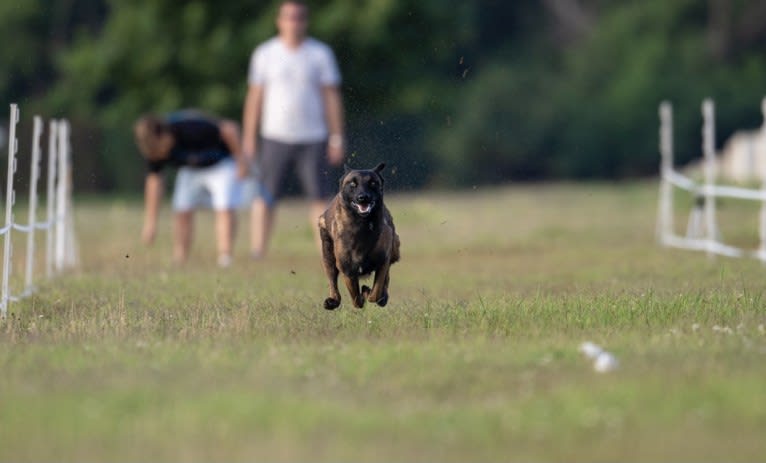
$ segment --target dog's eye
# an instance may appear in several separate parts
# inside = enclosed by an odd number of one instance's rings
[[[370,187],[375,187],[377,186],[377,182],[373,180],[369,182]]]
[[[356,188],[357,187],[357,183],[354,181],[350,181],[352,182],[349,182],[348,186],[352,188]]]

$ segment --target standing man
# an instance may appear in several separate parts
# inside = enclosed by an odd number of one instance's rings
[[[286,0],[281,3],[276,21],[278,35],[257,47],[251,58],[248,81],[249,87],[243,111],[243,154],[249,161],[256,160],[260,170],[263,193],[253,202],[251,221],[251,253],[254,258],[261,258],[266,251],[273,223],[275,207],[288,166],[294,169],[302,184],[305,193],[310,199],[310,222],[318,246],[319,238],[315,220],[323,213],[332,194],[333,180],[330,167],[342,164],[344,157],[344,131],[343,107],[339,88],[341,77],[332,51],[326,44],[307,36],[308,8],[304,2],[297,0]],[[240,171],[240,176],[246,175],[246,168]]]
[[[148,170],[145,182],[145,215],[142,238],[146,244],[152,244],[156,235],[156,226],[163,188],[162,170],[169,166],[178,167],[172,202],[174,213],[174,240],[173,255],[175,263],[183,263],[187,260],[191,244],[194,211],[206,204],[209,197],[215,212],[215,229],[219,266],[228,267],[231,263],[233,237],[235,224],[235,211],[239,201],[236,158],[240,158],[240,135],[238,125],[232,121],[220,120],[206,116],[199,112],[186,110],[174,113],[165,118],[149,115],[141,116],[134,125],[134,134],[139,150],[146,161]]]

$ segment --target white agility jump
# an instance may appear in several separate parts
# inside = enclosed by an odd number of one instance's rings
[[[659,147],[661,156],[659,201],[657,227],[657,237],[660,244],[670,247],[704,251],[710,256],[719,255],[734,257],[753,257],[766,262],[766,179],[763,183],[761,189],[751,189],[732,186],[716,185],[717,165],[715,150],[715,110],[713,101],[708,98],[702,103],[703,126],[702,133],[703,171],[704,181],[700,183],[676,171],[673,162],[673,115],[671,103],[664,101],[659,106],[660,126],[660,143]],[[716,199],[720,197],[761,201],[759,224],[759,248],[754,250],[740,248],[724,244],[721,240],[716,221]],[[690,192],[696,199],[689,220],[685,237],[675,233],[674,225],[673,187]],[[766,122],[766,98],[762,103],[762,109]]]
[[[33,137],[31,149],[28,208],[27,224],[16,223],[13,211],[16,197],[14,187],[14,179],[17,169],[18,140],[16,136],[16,130],[19,119],[19,110],[17,104],[11,104],[8,135],[8,154],[5,208],[5,221],[0,231],[3,238],[2,282],[0,289],[0,316],[4,318],[7,314],[8,304],[30,295],[35,291],[35,231],[42,231],[46,233],[45,260],[45,275],[49,278],[60,272],[77,264],[77,253],[72,212],[71,161],[70,133],[69,124],[66,120],[51,120],[49,125],[46,205],[46,221],[37,221],[37,209],[38,203],[37,184],[40,176],[41,140],[44,128],[42,118],[36,115],[33,120]],[[14,231],[27,234],[23,292],[13,296],[10,290],[10,280],[12,268],[13,244],[12,235]]]

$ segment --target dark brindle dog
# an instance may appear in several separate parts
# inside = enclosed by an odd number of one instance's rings
[[[337,308],[340,304],[341,298],[338,288],[338,276],[340,272],[356,308],[363,307],[366,299],[383,307],[388,301],[389,267],[400,259],[400,242],[390,213],[383,202],[383,180],[380,173],[386,165],[382,163],[371,170],[346,170],[340,181],[340,190],[319,220],[319,227],[322,244],[323,264],[329,281],[330,295],[324,302],[324,308],[330,310]],[[373,285],[371,289],[366,286],[359,287],[359,279],[375,272]]]

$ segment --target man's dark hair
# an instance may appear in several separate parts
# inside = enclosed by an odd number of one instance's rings
[[[134,125],[134,134],[136,142],[142,155],[148,159],[155,159],[161,156],[159,144],[161,135],[170,132],[170,128],[166,121],[159,117],[153,114],[145,114],[138,119]]]
[[[289,4],[295,5],[303,8],[307,15],[309,11],[309,7],[306,1],[302,0],[283,0],[279,5],[278,11],[279,9],[280,11],[282,7]]]

